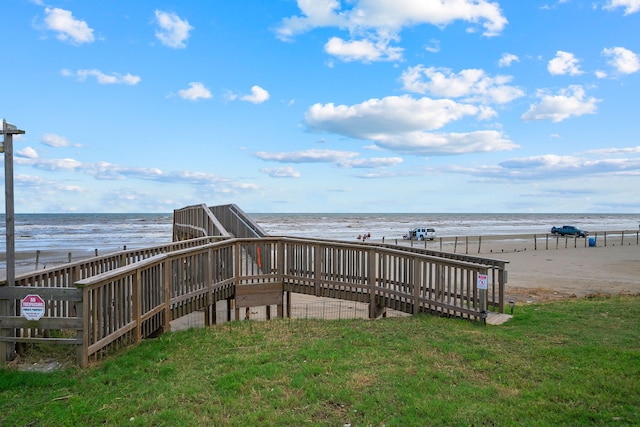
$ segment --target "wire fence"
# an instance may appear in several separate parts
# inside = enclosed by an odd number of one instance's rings
[[[291,304],[291,318],[285,318],[287,325],[302,320],[311,319],[318,320],[336,320],[369,319],[369,303],[339,300],[308,303]],[[216,311],[216,324],[220,325],[232,321],[264,321],[276,318],[277,308],[275,305],[269,307],[270,316],[268,315],[266,306],[240,309],[238,318],[236,320],[236,310],[232,309],[229,313],[226,309]],[[171,331],[177,331],[192,328],[205,327],[205,312],[195,312],[171,322]],[[410,314],[388,309],[385,317],[390,318],[408,317]],[[286,313],[286,305],[284,308]]]

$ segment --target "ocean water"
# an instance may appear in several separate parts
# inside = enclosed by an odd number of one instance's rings
[[[163,244],[170,243],[172,239],[173,214],[98,214],[16,214],[14,223],[15,233],[15,251],[58,250],[81,252],[85,251],[91,255],[97,248],[101,254],[122,250],[125,245],[128,249],[148,247]],[[6,229],[5,216],[0,214],[0,252],[6,252]]]
[[[358,235],[371,233],[371,239],[399,239],[412,228],[419,227],[436,228],[437,237],[506,235],[521,234],[542,234],[550,232],[551,226],[574,225],[586,231],[619,231],[638,230],[640,226],[640,214],[464,214],[456,213],[402,214],[398,213],[340,214],[318,214],[314,213],[296,214],[261,214],[250,214],[266,232],[272,235],[277,235],[344,240],[356,240]]]
[[[410,228],[422,226],[435,228],[439,237],[460,236],[476,236],[547,233],[552,226],[575,225],[590,232],[639,230],[640,214],[457,214],[339,213],[301,213],[297,214],[247,213],[268,233],[275,236],[287,236],[334,239],[354,242],[359,234],[370,233],[372,239],[400,239]],[[91,255],[96,248],[102,254],[120,250],[125,246],[129,249],[148,247],[170,243],[172,238],[172,213],[144,213],[140,214],[15,214],[15,240],[16,252],[44,250],[75,251],[85,251]],[[6,235],[4,215],[0,215],[0,252],[4,252]]]

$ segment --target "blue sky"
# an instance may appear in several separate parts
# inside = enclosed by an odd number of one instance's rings
[[[15,212],[170,212],[185,205],[235,203],[247,212],[617,212],[640,213],[640,0],[543,1],[427,0],[316,0],[158,1],[3,0],[0,116],[27,133],[14,139]]]

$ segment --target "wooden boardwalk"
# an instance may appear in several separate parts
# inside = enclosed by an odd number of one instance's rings
[[[234,205],[212,209],[204,205],[197,205],[174,212],[174,243],[161,247],[121,252],[26,274],[16,278],[16,286],[0,286],[0,363],[10,359],[16,343],[51,343],[76,346],[78,363],[82,366],[115,350],[171,329],[178,319],[202,318],[205,325],[226,321],[251,319],[251,313],[265,308],[267,317],[296,317],[292,295],[303,295],[333,299],[338,306],[338,317],[353,315],[350,308],[342,311],[341,300],[372,320],[393,313],[408,315],[423,313],[479,321],[488,314],[490,324],[497,324],[508,318],[492,315],[504,313],[504,291],[507,262],[468,255],[444,253],[397,246],[268,236]],[[32,293],[41,296],[46,308],[39,320],[28,320],[20,315],[21,300]],[[320,311],[327,316],[326,304]]]

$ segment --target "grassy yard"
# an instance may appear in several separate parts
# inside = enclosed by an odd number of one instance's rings
[[[45,373],[0,369],[0,426],[154,425],[158,426],[231,425],[424,426],[595,425],[640,426],[640,296],[626,297],[575,299],[552,303],[516,307],[515,318],[499,327],[424,315],[408,318],[328,321],[302,320],[243,321],[210,328],[169,333],[125,351],[86,370],[74,368]]]

